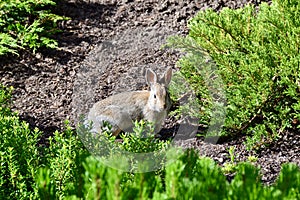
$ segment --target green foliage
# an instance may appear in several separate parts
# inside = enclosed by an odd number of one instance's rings
[[[297,0],[285,1],[274,0],[270,6],[263,2],[257,12],[252,4],[237,10],[225,8],[218,13],[211,10],[202,11],[189,21],[189,27],[190,31],[188,37],[171,37],[168,43],[189,53],[178,62],[181,67],[181,73],[195,90],[199,98],[204,97],[207,102],[212,101],[207,97],[207,92],[200,87],[206,87],[200,76],[210,80],[210,77],[199,73],[209,67],[205,60],[208,56],[216,63],[215,73],[222,78],[227,100],[227,115],[224,126],[226,134],[237,133],[246,133],[253,136],[248,138],[247,142],[248,148],[259,147],[272,141],[282,132],[288,128],[299,127],[300,81],[299,47],[300,41],[299,37],[300,31],[300,5]]]
[[[155,190],[159,191],[161,188],[160,180],[161,182],[160,176],[156,176],[154,172],[131,174],[125,173],[120,170],[114,169],[106,166],[98,160],[93,157],[88,157],[84,163],[85,171],[85,195],[85,199],[149,199],[152,195]],[[120,166],[126,162],[119,160]]]
[[[229,191],[229,195],[228,199],[274,199],[298,199],[300,194],[300,187],[299,167],[295,165],[289,164],[284,164],[280,173],[277,181],[274,185],[267,187],[262,185],[260,181],[260,177],[259,170],[252,165],[247,163],[240,163],[238,167],[237,173],[230,185]]]
[[[40,160],[39,152],[36,146],[40,132],[37,130],[31,131],[28,124],[19,120],[16,114],[11,112],[7,106],[7,102],[10,97],[10,93],[11,89],[6,89],[1,86],[0,91],[0,162],[0,175],[1,179],[0,184],[0,196],[7,197],[7,199],[11,199],[24,198],[32,196],[35,194],[35,187],[29,187],[29,185],[34,185],[34,177],[37,172]]]
[[[49,188],[56,188],[55,192],[56,198],[62,199],[67,194],[75,194],[80,196],[83,188],[81,184],[82,180],[83,167],[81,162],[88,154],[80,141],[78,136],[74,135],[74,133],[69,126],[67,121],[65,131],[61,133],[57,131],[54,134],[54,136],[49,138],[49,147],[44,149],[45,158],[44,163],[50,163],[50,165],[46,165],[46,168],[50,171],[50,175],[49,179],[53,180],[54,185]]]
[[[66,130],[61,133],[55,131],[54,136],[49,138],[49,147],[43,148],[40,152],[41,159],[42,161],[39,165],[38,171],[35,175],[35,183],[38,193],[36,198],[43,199],[64,199],[68,197],[82,197],[83,195],[84,187],[83,182],[84,167],[82,163],[89,154],[83,146],[78,137],[74,133],[68,125],[66,122]]]
[[[265,190],[260,182],[259,170],[252,165],[246,163],[242,163],[238,165],[237,169],[237,173],[230,186],[230,195],[229,199],[260,199],[265,199],[267,198],[263,195],[269,195],[266,189]]]
[[[289,164],[287,164],[282,166],[282,169],[276,184],[275,185],[275,190],[278,195],[279,199],[288,199],[288,197],[294,197],[294,199],[299,198],[300,194],[300,180],[299,167]]]
[[[68,126],[63,133],[55,132],[54,137],[49,139],[49,147],[39,145],[39,140],[41,136],[41,132],[37,129],[31,130],[26,122],[22,121],[18,118],[17,114],[10,111],[8,103],[11,95],[11,88],[7,88],[0,86],[0,164],[0,199],[38,199],[38,197],[44,197],[47,199],[62,198],[66,195],[76,194],[78,196],[82,196],[82,178],[83,170],[82,161],[88,154],[84,149],[78,137],[73,135],[73,131]]]
[[[235,162],[235,147],[233,146],[231,146],[228,151],[229,152],[230,162],[228,162],[224,163],[224,167],[222,169],[223,172],[226,173],[232,173],[236,171],[237,164]]]
[[[225,197],[227,191],[226,190],[227,183],[225,177],[222,173],[220,169],[211,159],[205,158],[200,158],[194,150],[189,150],[183,154],[176,160],[167,165],[165,170],[166,176],[165,180],[166,188],[166,193],[169,198],[174,199],[221,199]]]
[[[189,91],[190,86],[189,84],[193,85],[192,82],[188,84],[185,78],[199,82],[201,82],[204,86],[205,82],[203,76],[198,76],[196,77],[192,74],[187,71],[185,72],[181,71],[173,74],[172,81],[169,88],[169,91],[171,95],[171,99],[178,104],[177,108],[169,114],[179,119],[182,117],[187,116],[192,117],[197,119],[201,125],[207,127],[209,123],[209,117],[211,113],[212,101],[209,91],[206,87],[199,87],[194,89],[200,92],[195,93],[191,90]],[[202,96],[198,98],[195,97],[201,92]],[[186,76],[181,75],[185,74]]]
[[[76,136],[66,123],[66,130],[61,133],[57,132],[48,140],[47,147],[38,144],[41,133],[37,130],[30,130],[27,123],[21,121],[6,105],[10,95],[10,89],[0,87],[0,94],[0,164],[0,199],[7,199],[160,199],[272,199],[297,199],[300,194],[300,171],[298,166],[290,164],[283,165],[280,175],[276,183],[271,186],[263,186],[260,182],[259,170],[250,164],[244,163],[237,165],[236,175],[231,183],[227,181],[220,168],[211,159],[199,157],[197,152],[192,150],[183,151],[179,149],[168,149],[166,156],[166,164],[161,170],[144,173],[131,173],[109,167],[100,159],[89,154],[84,148],[77,135]],[[123,157],[110,161],[125,169],[132,161]],[[141,123],[136,125],[135,133],[144,133],[148,125]],[[234,150],[230,149],[232,159],[234,161]],[[133,148],[126,142],[124,146],[128,147]],[[138,147],[143,152],[147,149]],[[144,138],[140,138],[144,143]]]
[[[169,142],[167,140],[166,142],[162,141],[155,137],[153,124],[142,120],[140,121],[135,121],[133,129],[133,133],[125,133],[121,135],[122,140],[123,138],[123,143],[120,143],[121,147],[122,150],[137,153],[145,153],[152,152],[164,149],[166,149]]]
[[[109,123],[105,123],[103,128],[101,134],[97,134],[91,133],[92,123],[88,126],[83,123],[79,123],[77,131],[83,143],[90,152],[97,157],[102,160],[108,160],[110,166],[124,170],[124,171],[129,170],[132,172],[143,171],[143,172],[159,168],[163,165],[165,157],[165,152],[169,145],[170,141],[165,141],[159,140],[156,136],[154,132],[154,128],[153,124],[142,120],[140,121],[135,121],[134,126],[132,132],[125,132],[120,134],[121,142],[116,137],[111,135],[111,126]],[[121,166],[119,161],[122,157],[127,165]],[[150,169],[142,168],[146,167]]]
[[[57,47],[57,42],[53,39],[51,39],[51,35],[52,35],[58,31],[57,26],[57,21],[61,20],[65,20],[66,18],[59,16],[55,14],[51,13],[50,8],[56,5],[55,1],[49,0],[0,0],[0,56],[8,53],[12,53],[17,54],[19,48],[30,48],[35,52],[38,48],[42,47],[53,48]]]
[[[1,115],[10,115],[11,113],[10,109],[9,108],[10,99],[11,97],[11,93],[13,88],[12,87],[8,88],[3,86],[0,84],[0,111]]]
[[[253,155],[249,155],[247,159],[247,161],[252,162],[256,162],[258,159],[259,158]]]

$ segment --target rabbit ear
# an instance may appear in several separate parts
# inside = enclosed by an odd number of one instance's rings
[[[146,74],[146,81],[149,85],[152,84],[156,83],[157,81],[157,76],[151,69],[147,69]]]
[[[171,80],[172,74],[172,69],[173,68],[169,67],[164,74],[164,76],[162,77],[160,82],[166,84],[164,85],[168,86]]]

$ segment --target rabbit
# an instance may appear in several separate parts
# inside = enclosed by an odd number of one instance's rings
[[[157,76],[151,69],[147,69],[145,77],[147,83],[150,87],[150,91],[145,90],[126,92],[120,93],[99,101],[94,104],[90,110],[87,117],[87,121],[92,123],[92,127],[91,132],[95,134],[101,133],[105,121],[112,125],[112,135],[117,136],[122,131],[131,131],[133,126],[133,121],[142,119],[150,122],[154,124],[154,132],[157,133],[161,130],[162,124],[167,116],[171,106],[171,102],[168,91],[168,86],[171,80],[172,74],[172,69],[170,66],[159,80]]]

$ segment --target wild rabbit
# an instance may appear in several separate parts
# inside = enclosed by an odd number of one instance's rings
[[[157,76],[151,69],[147,69],[145,77],[147,83],[150,87],[150,91],[145,90],[128,92],[121,93],[109,97],[94,104],[88,113],[87,120],[92,122],[92,126],[91,133],[100,133],[105,121],[110,123],[112,126],[112,133],[115,137],[122,131],[130,131],[133,125],[133,121],[143,119],[153,123],[155,133],[158,133],[161,129],[162,124],[166,117],[171,105],[171,101],[167,89],[172,77],[172,68],[168,68],[162,77],[159,80]]]

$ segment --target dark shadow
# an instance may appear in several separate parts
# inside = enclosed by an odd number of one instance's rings
[[[183,131],[184,129],[184,124],[176,124],[176,123],[170,128],[164,128],[159,132],[159,136],[158,137],[162,140],[172,140],[176,137],[176,141],[183,141],[188,140],[194,138],[198,141],[202,141],[206,143],[213,144],[236,143],[234,144],[242,143],[244,140],[245,136],[246,135],[238,132],[235,132],[231,130],[231,134],[218,136],[206,136],[207,132],[208,129],[202,126],[198,126],[198,128],[197,133],[187,134],[183,134],[177,135],[180,126],[181,128],[181,132],[185,132],[190,133],[189,129],[186,130],[188,131]],[[187,128],[191,128],[191,124],[187,125]]]
[[[76,56],[79,61],[84,59],[89,50],[87,48],[85,54],[83,49],[77,51],[79,52],[71,52],[63,50],[64,47],[79,47],[82,42],[85,42],[87,46],[101,42],[101,38],[99,38],[97,33],[91,35],[91,32],[95,32],[99,31],[104,28],[107,29],[112,30],[113,26],[111,20],[117,9],[116,3],[112,4],[103,4],[95,2],[91,2],[89,3],[81,1],[77,2],[70,2],[65,0],[61,1],[57,1],[57,5],[53,11],[53,13],[70,18],[70,20],[59,22],[58,27],[62,31],[57,33],[52,37],[58,42],[60,49],[42,49],[39,51],[43,54],[55,59],[58,63],[62,64],[66,64],[70,60],[72,56]]]
[[[21,114],[23,115],[19,115],[20,120],[25,121],[29,124],[29,129],[33,131],[37,128],[38,128],[39,132],[40,130],[42,134],[38,139],[38,144],[36,145],[43,146],[49,146],[49,140],[48,140],[50,136],[53,136],[55,131],[57,131],[61,132],[60,128],[52,125],[48,126],[37,124],[39,120],[32,116],[30,116],[27,114]]]
[[[170,128],[162,128],[160,132],[158,134],[158,138],[160,138],[160,139],[165,141],[168,140],[173,140],[173,139],[176,135],[176,134],[178,131],[180,125],[178,124],[176,124]]]

